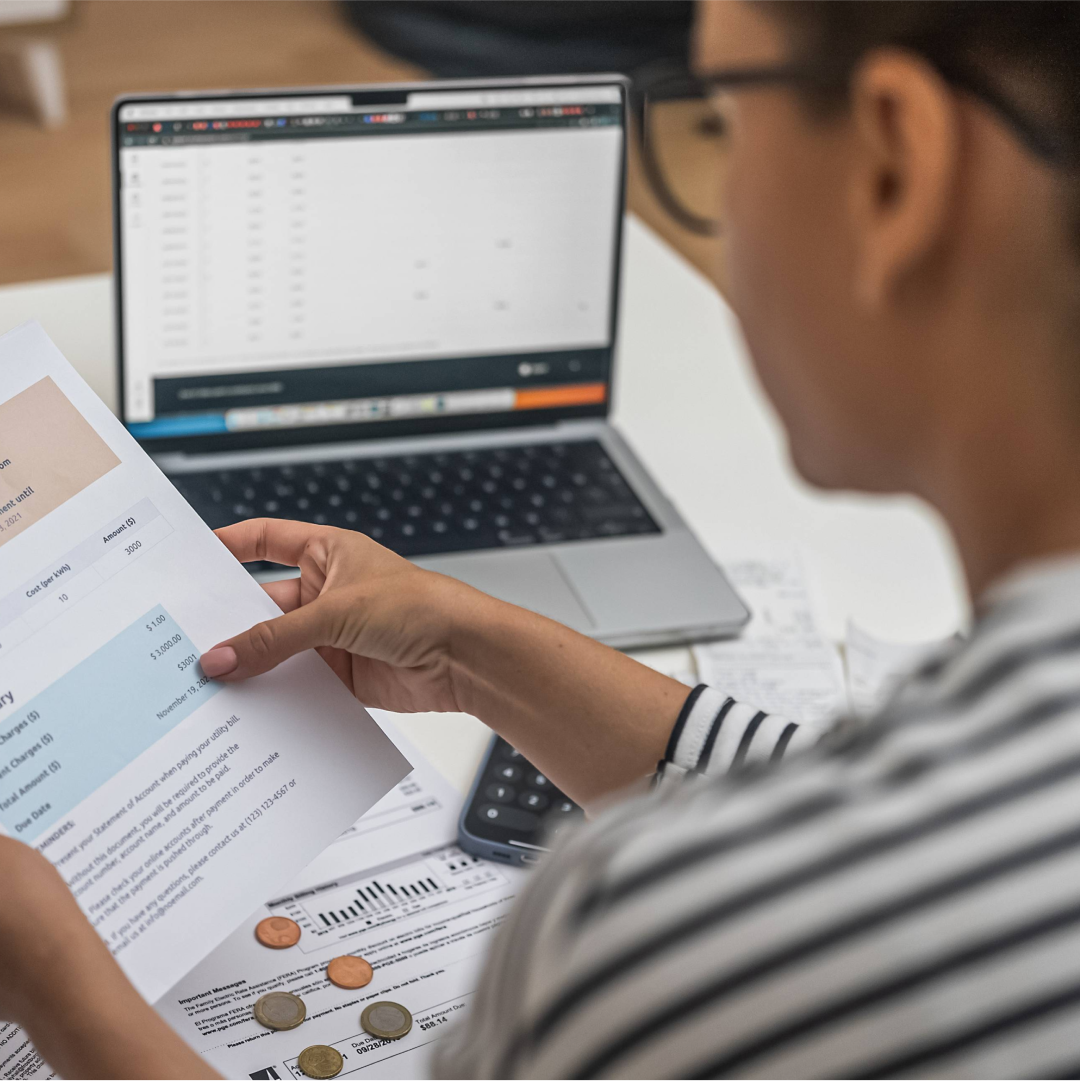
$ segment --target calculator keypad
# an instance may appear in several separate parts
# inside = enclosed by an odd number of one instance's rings
[[[545,845],[562,826],[583,816],[581,809],[567,797],[543,774],[537,770],[512,746],[500,739],[489,759],[479,786],[471,817],[475,819],[482,836],[505,843],[513,839],[529,845]]]

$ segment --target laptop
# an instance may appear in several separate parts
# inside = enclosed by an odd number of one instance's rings
[[[362,531],[405,557],[623,648],[732,635],[749,612],[609,419],[614,376],[627,132],[627,83],[618,75],[122,97],[112,110],[120,410],[123,422],[212,528],[258,515],[299,519]],[[260,575],[291,572],[259,564]]]

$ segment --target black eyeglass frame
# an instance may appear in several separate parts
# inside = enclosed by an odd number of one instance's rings
[[[645,172],[656,196],[668,214],[687,229],[704,237],[719,234],[719,221],[702,217],[685,207],[668,182],[651,135],[651,106],[656,102],[706,98],[717,91],[791,84],[826,90],[842,90],[850,80],[850,67],[840,71],[797,64],[780,64],[771,66],[720,70],[697,75],[681,70],[662,69],[635,79],[636,117]],[[1039,158],[1059,167],[1075,165],[1076,149],[1065,139],[1037,123],[978,71],[934,60],[920,53],[951,86],[971,94],[996,112],[1026,147]]]

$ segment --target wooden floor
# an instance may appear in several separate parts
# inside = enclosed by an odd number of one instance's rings
[[[328,0],[76,0],[70,20],[52,32],[62,51],[70,108],[70,121],[58,131],[44,131],[30,117],[0,111],[0,284],[106,271],[111,268],[112,246],[108,116],[112,100],[120,93],[229,88],[274,87],[389,81],[425,77],[422,71],[382,52],[346,24],[338,7]],[[644,186],[636,160],[630,170],[629,205],[700,268],[710,268],[715,257],[714,244],[688,234],[668,221]]]

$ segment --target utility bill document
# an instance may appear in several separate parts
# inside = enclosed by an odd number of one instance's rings
[[[156,1004],[160,1013],[180,1035],[227,1078],[305,1078],[297,1062],[300,1051],[313,1044],[333,1045],[344,1058],[340,1077],[413,1078],[430,1076],[435,1044],[464,1016],[472,1001],[483,958],[529,872],[484,861],[460,851],[455,842],[461,798],[420,754],[400,743],[416,767],[408,778],[247,921]],[[298,995],[307,1007],[304,1021],[292,1030],[272,1031],[256,1022],[252,1008],[257,998],[274,990]],[[362,1030],[359,1016],[368,1004],[387,999],[412,1013],[413,1028],[400,1040],[381,1039]],[[301,926],[300,942],[287,950],[270,950],[258,945],[253,932],[256,921],[271,914],[291,918]],[[373,978],[367,986],[349,991],[331,984],[325,971],[329,960],[355,953],[372,964]]]
[[[153,1002],[407,774],[409,763],[313,651],[243,685],[220,685],[202,676],[197,657],[217,642],[280,613],[58,352],[38,325],[29,323],[0,339],[0,830],[41,850],[59,870],[90,920],[141,993]]]

